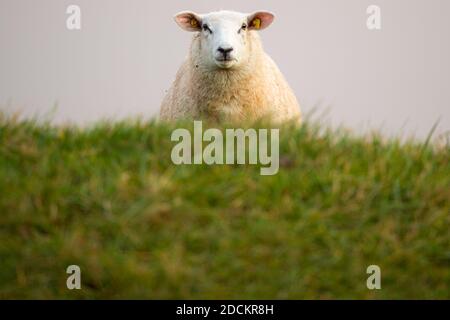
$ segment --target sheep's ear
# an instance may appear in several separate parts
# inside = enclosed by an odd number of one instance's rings
[[[266,11],[259,11],[249,15],[247,19],[248,21],[248,25],[250,30],[261,30],[266,28],[273,22],[274,18],[274,14],[270,12]]]
[[[174,19],[177,24],[183,29],[187,31],[200,31],[201,29],[201,17],[197,14],[193,12],[188,11],[184,11],[179,13],[175,15]]]

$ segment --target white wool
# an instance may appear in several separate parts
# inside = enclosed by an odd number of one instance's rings
[[[249,15],[228,11],[221,11],[203,15],[199,15],[189,12],[180,13],[175,18],[178,24],[184,29],[195,32],[187,59],[180,68],[172,85],[162,102],[160,116],[162,120],[195,119],[211,119],[219,121],[253,121],[268,117],[277,122],[289,120],[300,121],[301,116],[299,104],[293,92],[274,62],[264,51],[257,31],[266,27],[272,22],[273,15],[265,12],[258,12]],[[226,49],[231,52],[225,53],[219,49]]]

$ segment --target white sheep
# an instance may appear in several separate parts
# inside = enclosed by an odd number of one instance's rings
[[[247,14],[229,11],[220,11],[201,15],[191,12],[182,12],[173,17],[178,25],[185,30],[195,32],[191,44],[190,51],[186,60],[177,73],[175,80],[165,97],[161,105],[160,116],[162,120],[193,119],[212,119],[218,121],[252,121],[264,118],[269,118],[277,122],[289,120],[300,121],[301,117],[300,108],[295,96],[282,74],[274,62],[264,51],[257,31],[268,27],[275,17],[272,13],[264,11]]]

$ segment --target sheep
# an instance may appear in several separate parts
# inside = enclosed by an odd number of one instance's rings
[[[188,11],[176,14],[174,21],[183,29],[194,33],[187,58],[178,71],[175,80],[162,101],[159,118],[164,121],[172,121],[182,119],[206,119],[221,122],[249,122],[266,119],[279,123],[291,120],[300,124],[301,116],[299,104],[292,90],[275,63],[264,51],[257,31],[267,28],[273,21],[275,15],[266,11],[260,11],[250,14],[228,11],[219,11],[201,15]]]

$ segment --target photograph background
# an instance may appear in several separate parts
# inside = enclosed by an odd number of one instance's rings
[[[241,1],[193,1],[171,0],[166,1],[122,0],[0,0],[0,109],[9,112],[19,112],[26,116],[49,116],[57,123],[73,122],[84,124],[100,119],[142,116],[150,117],[158,114],[160,102],[187,53],[191,35],[181,30],[172,19],[174,14],[183,10],[192,10],[201,13],[222,9],[250,12],[261,9],[272,10],[276,15],[276,20],[269,29],[262,31],[262,38],[266,51],[273,57],[293,88],[305,114],[314,109],[322,120],[364,132],[376,129],[386,134],[426,137],[435,122],[439,120],[438,135],[450,130],[450,21],[450,2],[446,0],[398,0],[392,1],[376,0]],[[82,28],[79,32],[66,30],[66,7],[71,4],[80,5],[82,12]],[[366,26],[366,9],[371,3],[381,6],[382,26],[381,31],[369,31]]]
[[[450,220],[449,77],[449,1],[397,0],[245,1],[236,1],[0,0],[0,299],[450,299]],[[244,11],[272,10],[278,15],[272,27],[261,32],[264,44],[294,89],[306,115],[316,108],[315,119],[359,131],[379,130],[382,134],[351,135],[347,130],[329,130],[326,125],[307,120],[301,127],[283,126],[279,136],[279,172],[272,176],[261,176],[260,165],[176,165],[171,161],[175,143],[169,138],[184,122],[169,124],[150,121],[106,121],[84,128],[98,119],[147,118],[157,115],[161,99],[186,55],[191,35],[181,30],[171,19],[176,12],[188,9],[203,13],[222,8]],[[82,8],[82,31],[66,30],[66,7],[74,3]],[[372,3],[382,8],[382,31],[371,31],[366,29],[366,9]],[[67,267],[74,265],[81,267],[81,290],[69,290]],[[381,290],[368,287],[368,267],[374,265],[381,267]],[[20,121],[14,114],[53,120],[56,124],[77,123],[81,127],[50,125],[44,121]],[[436,120],[441,119],[434,137],[445,138],[433,144],[426,138]],[[420,141],[384,138],[390,134],[419,136]],[[192,132],[190,120],[186,127]]]

